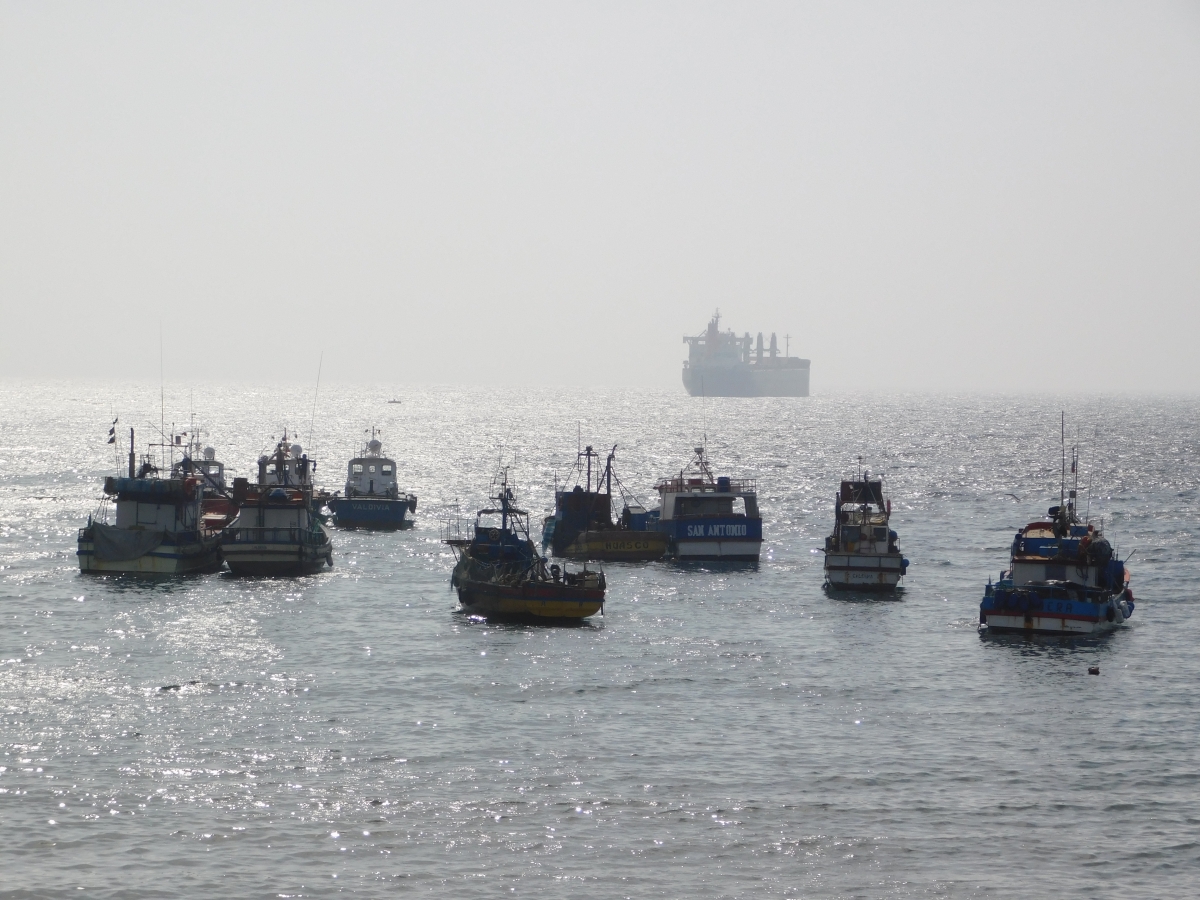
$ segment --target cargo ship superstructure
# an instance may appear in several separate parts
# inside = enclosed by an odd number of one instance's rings
[[[805,397],[809,395],[810,360],[790,356],[790,346],[780,356],[776,334],[771,334],[768,349],[764,350],[763,334],[759,332],[754,342],[748,332],[741,338],[731,330],[719,330],[720,311],[713,316],[705,331],[696,336],[684,336],[683,341],[689,345],[689,358],[683,364],[682,381],[691,396],[732,397],[758,397],[762,396]]]

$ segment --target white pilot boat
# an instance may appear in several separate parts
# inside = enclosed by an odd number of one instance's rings
[[[237,519],[222,533],[222,551],[231,571],[236,575],[277,576],[314,574],[327,565],[332,567],[332,542],[314,507],[312,477],[316,462],[307,458],[299,444],[290,443],[285,433],[272,455],[260,457],[258,483],[251,485],[247,479],[235,478],[232,498],[240,505]]]
[[[338,527],[383,530],[392,530],[411,527],[413,521],[408,516],[416,511],[417,499],[415,495],[401,491],[398,486],[395,460],[382,455],[382,445],[372,428],[372,434],[361,455],[349,461],[343,497],[336,495],[327,502]]]

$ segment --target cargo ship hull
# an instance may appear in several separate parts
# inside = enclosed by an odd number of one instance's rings
[[[749,364],[733,368],[690,366],[683,369],[682,376],[684,386],[690,396],[730,397],[757,397],[768,396],[791,397],[809,397],[809,368],[807,360],[796,360],[805,364],[801,367],[794,367],[758,370]]]

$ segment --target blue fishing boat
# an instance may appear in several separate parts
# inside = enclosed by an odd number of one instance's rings
[[[659,483],[656,488],[660,496],[660,509],[648,513],[631,507],[628,518],[632,529],[658,530],[668,536],[668,554],[679,560],[757,561],[760,556],[762,537],[762,521],[758,511],[756,483],[753,479],[734,479],[728,476],[714,476],[706,456],[705,447],[694,447],[695,456],[688,467]]]
[[[1129,584],[1130,573],[1102,532],[1102,527],[1079,519],[1076,507],[1077,490],[1061,491],[1059,505],[1048,508],[1048,519],[1030,523],[1016,532],[1011,547],[1009,568],[1001,572],[998,582],[988,582],[980,607],[979,623],[990,632],[1054,635],[1093,635],[1121,627],[1134,613],[1135,603]],[[1073,453],[1071,471],[1077,474],[1077,455]]]
[[[580,572],[572,572],[556,564],[548,566],[529,536],[528,513],[515,505],[515,497],[504,469],[492,498],[497,504],[478,511],[474,526],[467,537],[457,522],[443,533],[443,541],[450,545],[457,559],[452,578],[464,613],[481,617],[547,620],[577,620],[603,611],[606,584],[604,572],[588,570],[586,563]]]
[[[398,486],[395,461],[382,455],[382,444],[377,438],[376,430],[372,429],[371,439],[365,445],[362,454],[349,462],[344,494],[335,494],[327,503],[334,516],[334,523],[340,527],[380,530],[392,530],[410,527],[413,523],[408,514],[415,513],[418,497],[401,491]]]

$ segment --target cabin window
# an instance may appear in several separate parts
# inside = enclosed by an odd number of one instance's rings
[[[676,516],[680,517],[691,516],[728,516],[733,514],[733,503],[732,498],[702,497],[679,497],[676,501]]]
[[[382,474],[391,474],[392,470],[392,465],[382,465],[381,470]]]
[[[874,540],[880,542],[888,541],[888,531],[887,527],[876,527],[873,529],[874,533]]]
[[[207,470],[208,474],[212,475],[216,475],[220,474],[220,466],[209,466]]]
[[[376,468],[373,464],[368,467],[368,471],[372,474],[376,472]]]
[[[351,469],[352,474],[359,475],[363,473],[363,466],[360,464],[352,464]]]
[[[841,539],[843,543],[851,543],[858,542],[861,537],[861,529],[857,526],[843,526],[841,530]]]
[[[1062,581],[1067,579],[1066,569],[1066,565],[1045,565],[1045,580],[1050,581],[1055,580]]]

